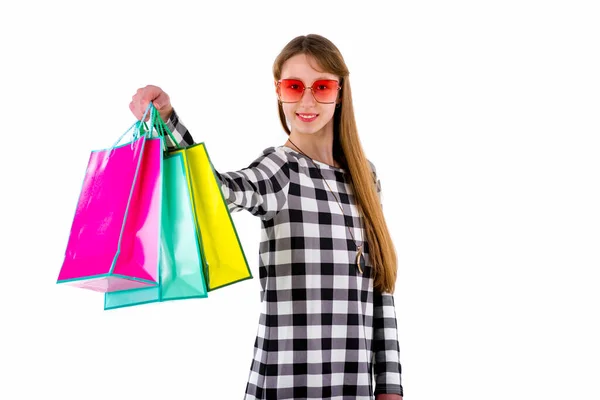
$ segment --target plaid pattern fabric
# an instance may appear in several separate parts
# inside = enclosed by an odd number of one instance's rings
[[[348,231],[348,225],[360,245],[365,234],[347,175],[343,170],[318,162],[320,171],[342,204],[343,214],[309,158],[289,148],[281,146],[268,148],[246,168],[235,172],[217,173],[230,211],[246,210],[261,218],[262,224],[259,252],[259,273],[261,288],[261,312],[245,399],[373,399],[379,393],[403,394],[394,298],[391,294],[374,291],[367,242],[364,247],[366,264],[363,275],[359,273],[355,264],[356,246]],[[193,145],[193,138],[175,113],[167,123],[177,141],[183,146]]]

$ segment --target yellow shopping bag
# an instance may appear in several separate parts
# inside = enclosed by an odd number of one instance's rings
[[[188,184],[192,195],[193,209],[197,229],[204,257],[204,274],[209,291],[252,278],[251,272],[229,211],[204,143],[198,143],[185,148],[172,151],[172,154],[182,153],[184,162],[187,166],[188,172]]]

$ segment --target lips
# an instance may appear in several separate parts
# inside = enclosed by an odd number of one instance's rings
[[[306,122],[311,122],[315,120],[318,116],[318,114],[312,113],[296,113],[297,116],[301,121]]]

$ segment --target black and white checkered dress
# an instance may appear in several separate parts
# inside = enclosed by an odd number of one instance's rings
[[[284,146],[268,148],[246,168],[235,172],[217,174],[231,213],[245,209],[262,219],[261,240],[259,251],[259,274],[262,291],[261,311],[252,364],[248,380],[245,399],[371,399],[378,393],[402,394],[401,369],[394,299],[391,294],[374,291],[367,243],[365,243],[365,267],[362,275],[355,265],[356,245],[348,231],[348,225],[360,245],[365,234],[355,203],[352,190],[344,170],[317,162],[323,176],[342,204],[345,217],[310,159],[290,148]],[[182,146],[193,144],[193,138],[175,113],[167,123]]]

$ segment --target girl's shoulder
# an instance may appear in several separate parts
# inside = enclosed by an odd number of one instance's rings
[[[286,155],[285,151],[281,148],[284,146],[272,146],[267,148],[262,151],[262,156],[269,156],[269,155],[273,156],[277,156],[281,157]]]
[[[373,162],[368,159],[367,160],[367,161],[371,170],[371,172],[375,180],[377,179],[377,173],[376,168]]]
[[[249,167],[256,167],[260,165],[264,165],[269,167],[271,169],[277,168],[281,168],[287,165],[289,161],[287,153],[282,149],[276,146],[272,146],[263,150],[261,154],[251,163]]]
[[[321,171],[325,171],[340,172],[345,173],[344,169],[335,167],[316,161],[309,161],[310,159],[291,148],[286,146],[281,145],[279,146],[272,146],[264,149],[259,159],[260,160],[267,159],[273,161],[278,165],[287,164],[295,164],[294,168],[301,167],[313,167],[313,162],[316,163]],[[376,166],[371,160],[367,159],[368,166],[375,182],[378,180]]]
[[[279,164],[298,164],[298,158],[294,151],[288,147],[282,145],[278,146],[272,146],[265,149],[262,152],[261,158],[263,159],[270,160]]]
[[[321,173],[331,174],[336,173],[340,173],[345,174],[345,169],[337,167],[315,160],[313,160],[293,149],[284,145],[272,148],[274,152],[276,152],[282,157],[286,157],[289,163],[294,165],[295,170],[302,169],[306,170],[317,167]]]

